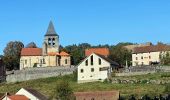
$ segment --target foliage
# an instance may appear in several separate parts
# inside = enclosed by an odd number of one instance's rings
[[[170,93],[170,83],[168,84],[166,84],[165,89],[164,93],[165,92],[166,93]]]
[[[122,47],[124,46],[132,44],[133,43],[128,43],[129,42],[125,43],[118,43],[116,46],[112,45],[101,45],[93,46],[87,43],[82,43],[78,45],[75,44],[64,47],[60,46],[63,47],[59,50],[61,51],[62,50],[67,52],[71,54],[72,58],[71,64],[76,65],[81,62],[81,59],[82,61],[85,57],[85,49],[90,48],[98,48],[105,47],[110,49],[110,54],[109,58],[117,62],[121,65],[125,65],[126,58],[127,60],[129,65],[130,65],[131,57],[132,59],[131,54],[131,52],[124,48]]]
[[[160,55],[161,63],[163,65],[170,65],[170,56],[169,52],[166,52],[166,54],[161,55],[163,54]]]
[[[76,69],[73,73],[73,81],[77,81],[78,74]]]
[[[128,100],[136,100],[136,99],[134,95],[131,95]]]
[[[162,78],[165,77],[170,77],[170,73],[163,73],[161,76]]]
[[[71,61],[72,59],[71,63],[72,65],[76,65],[81,62],[81,60],[85,57],[84,53],[86,48],[90,48],[91,46],[91,45],[87,43],[83,43],[78,45],[75,44],[67,46],[64,48],[63,49],[71,54],[72,58]]]
[[[19,69],[19,65],[20,57],[21,50],[24,46],[22,42],[18,41],[12,41],[8,43],[3,52],[4,52],[4,56],[3,60],[4,64],[8,70],[17,69]]]
[[[125,66],[126,64],[126,60],[127,60],[129,67],[131,63],[130,63],[132,59],[131,55],[131,51],[129,51],[125,48],[122,46],[124,46],[123,43],[119,43],[121,44],[117,44],[116,46],[112,46],[110,49],[110,54],[109,58],[112,59],[112,60],[117,62],[117,64],[118,62],[120,66]]]
[[[57,84],[56,93],[56,97],[54,97],[58,100],[74,100],[73,92],[69,85],[70,84],[66,81],[62,80]]]
[[[34,42],[30,42],[30,43],[26,45],[26,48],[37,48],[36,44]]]

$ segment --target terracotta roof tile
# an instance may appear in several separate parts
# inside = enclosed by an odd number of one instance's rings
[[[41,56],[42,54],[42,49],[40,48],[22,48],[21,52],[21,56]]]
[[[60,55],[59,53],[55,52],[49,52],[48,54],[49,56],[53,56]]]
[[[61,53],[60,51],[60,56],[69,56],[69,54],[63,51]]]
[[[30,100],[30,99],[23,95],[12,95],[7,97],[10,98],[12,100]]]
[[[139,47],[134,48],[133,54],[134,53],[144,53],[151,52],[164,51],[170,50],[170,46],[166,45],[151,45],[153,46]]]
[[[88,56],[92,53],[101,54],[99,55],[108,56],[109,54],[109,49],[107,48],[89,48],[91,49],[86,49],[85,52],[85,56]]]

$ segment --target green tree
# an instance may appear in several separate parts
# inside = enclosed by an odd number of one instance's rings
[[[165,52],[167,53],[164,55],[161,54],[160,57],[162,66],[163,65],[170,65],[170,56],[169,52]]]
[[[24,46],[22,42],[18,41],[12,41],[8,43],[3,52],[4,52],[4,56],[3,59],[5,67],[9,70],[18,69],[19,69],[20,56],[21,50]]]
[[[109,58],[112,59],[112,60],[117,62],[117,64],[118,62],[120,66],[125,66],[126,64],[126,59],[128,63],[129,66],[131,63],[132,58],[131,55],[131,51],[129,51],[125,48],[123,46],[125,45],[121,44],[119,44],[115,46],[111,46],[110,49],[110,53]]]
[[[55,93],[55,99],[60,100],[75,100],[72,89],[71,88],[69,85],[69,83],[67,81],[61,80],[57,85]]]

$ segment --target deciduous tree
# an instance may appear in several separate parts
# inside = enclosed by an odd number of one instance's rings
[[[15,69],[19,69],[19,65],[20,57],[21,50],[24,46],[22,42],[18,41],[12,41],[8,43],[3,52],[4,52],[4,56],[3,59],[5,67],[9,70]]]

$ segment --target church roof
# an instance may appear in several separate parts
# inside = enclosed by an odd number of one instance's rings
[[[58,35],[55,30],[54,27],[53,23],[51,22],[53,21],[50,21],[47,31],[45,35],[46,36],[58,36]]]
[[[41,56],[42,54],[42,49],[40,48],[22,48],[21,52],[21,56]]]

